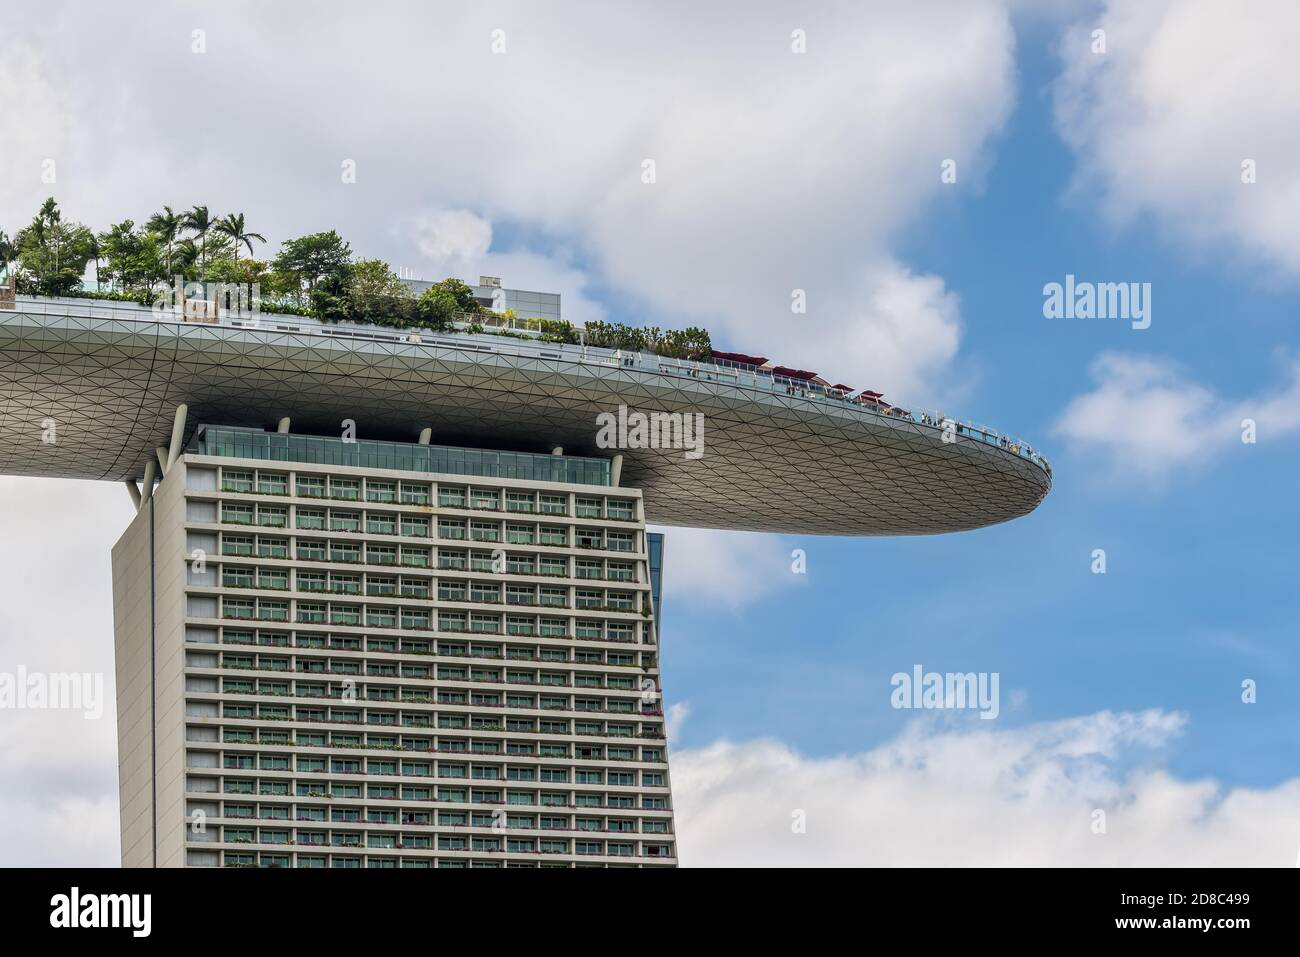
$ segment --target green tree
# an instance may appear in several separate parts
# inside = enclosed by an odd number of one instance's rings
[[[120,291],[145,293],[160,279],[166,275],[165,251],[158,236],[152,232],[137,229],[132,220],[124,220],[101,235],[98,240],[98,250],[107,263],[106,272],[110,279],[116,278]]]
[[[201,268],[206,268],[207,260],[207,236],[213,231],[216,221],[212,216],[208,207],[195,205],[190,211],[182,215],[182,227],[191,231],[199,239],[200,256],[199,256]]]
[[[415,300],[409,286],[394,273],[386,262],[376,259],[356,261],[352,266],[348,283],[350,302],[349,314],[352,321],[398,326],[408,326],[415,318]]]
[[[228,237],[234,247],[234,254],[237,258],[241,244],[247,247],[250,257],[254,252],[252,241],[256,240],[262,243],[266,242],[265,237],[258,233],[245,231],[245,217],[243,213],[236,214],[232,213],[217,221],[213,227],[216,232]]]
[[[278,285],[288,292],[296,303],[301,305],[310,300],[318,285],[328,280],[328,287],[322,291],[322,297],[344,296],[351,259],[351,248],[334,230],[284,241],[280,251],[272,262],[272,271]]]
[[[21,270],[20,279],[25,291],[43,295],[61,295],[78,288],[93,251],[94,237],[90,230],[78,223],[64,223],[56,201],[51,196],[43,205],[31,224],[19,232],[14,241]]]
[[[0,230],[0,278],[7,279],[10,269],[10,265],[16,257],[17,251],[13,241],[7,236],[3,230]]]
[[[175,242],[174,247],[170,253],[171,264],[169,268],[170,272],[178,272],[186,279],[198,276],[197,266],[200,258],[200,251],[198,245],[191,238],[184,238]]]
[[[484,308],[473,298],[473,290],[461,280],[449,277],[432,285],[419,296],[416,305],[416,314],[420,323],[436,330],[444,331],[451,328],[452,323],[481,314]]]
[[[162,211],[152,215],[146,224],[146,229],[156,236],[164,251],[164,263],[167,274],[171,276],[173,269],[173,248],[183,224],[183,219],[181,215],[175,213],[170,206],[164,205]]]

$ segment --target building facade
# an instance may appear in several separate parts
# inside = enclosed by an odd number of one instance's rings
[[[439,867],[674,866],[676,853],[660,683],[658,619],[663,542],[646,532],[641,492],[618,485],[618,466],[608,459],[319,437],[201,425],[183,454],[172,459],[113,552],[123,865],[130,866]]]

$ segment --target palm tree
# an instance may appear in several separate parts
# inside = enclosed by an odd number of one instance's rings
[[[241,243],[247,247],[250,257],[253,255],[252,239],[265,243],[266,239],[263,235],[251,232],[245,232],[245,217],[243,213],[236,214],[232,213],[217,221],[213,227],[215,231],[230,238],[234,246],[236,260]]]
[[[7,276],[10,263],[16,258],[16,246],[4,232],[0,229],[0,274]]]
[[[42,205],[33,225],[38,241],[42,246],[45,244],[46,228],[49,227],[53,241],[54,271],[57,276],[59,268],[60,246],[57,227],[61,219],[61,213],[54,198],[50,196]]]
[[[166,268],[170,276],[172,269],[172,253],[173,245],[183,224],[181,215],[175,213],[170,206],[164,205],[162,212],[156,213],[147,221],[146,228],[158,237],[159,241],[164,244],[166,251]]]
[[[200,258],[202,267],[206,270],[206,237],[215,225],[215,221],[211,215],[208,206],[195,206],[182,216],[182,227],[191,230],[200,239]]]
[[[200,250],[192,239],[185,238],[178,241],[175,245],[173,261],[174,265],[182,275],[189,275],[200,256]]]

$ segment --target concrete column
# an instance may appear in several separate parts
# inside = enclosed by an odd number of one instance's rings
[[[279,420],[277,427],[277,433],[286,434],[290,432],[291,419],[288,417],[284,417]]]
[[[124,483],[130,496],[134,506],[138,510],[141,504],[141,493],[138,485],[134,480],[129,479],[124,481]]]
[[[417,444],[423,445],[427,445],[431,444],[432,434],[432,428],[423,428],[420,433]]]
[[[141,492],[141,504],[147,502],[151,499],[156,471],[156,463],[151,460],[146,463]]]
[[[619,487],[623,462],[623,455],[619,453],[613,456],[611,462],[611,487]]]
[[[180,404],[176,409],[170,443],[167,452],[167,459],[162,471],[167,472],[180,455],[187,418],[188,408],[186,404]]]
[[[155,449],[155,453],[158,461],[159,473],[160,478],[165,476],[168,470],[169,452],[167,448],[160,446]]]
[[[557,456],[561,456],[564,454],[562,446],[557,445],[552,448],[551,454]]]

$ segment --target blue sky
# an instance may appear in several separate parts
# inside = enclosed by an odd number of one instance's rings
[[[1293,319],[1300,296],[1300,10],[1289,0],[1258,0],[1249,19],[1219,0],[828,2],[807,10],[774,0],[715,4],[423,3],[361,12],[345,0],[325,0],[308,20],[286,4],[145,1],[129,31],[110,9],[49,0],[10,19],[0,43],[0,227],[13,234],[52,192],[69,218],[99,228],[170,205],[242,212],[271,242],[336,227],[355,249],[422,277],[499,275],[507,286],[561,292],[567,318],[707,326],[721,348],[760,354],[1026,438],[1054,463],[1054,490],[1033,514],[1004,526],[944,537],[852,539],[667,530],[663,676],[673,714],[672,779],[685,863],[1294,864],[1300,847],[1300,656],[1289,598],[1295,559],[1300,373]],[[24,583],[0,608],[0,664],[113,671],[107,550],[130,516],[121,488],[0,478],[0,579]],[[0,847],[20,862],[115,862],[117,818],[113,727],[31,712],[0,716]],[[917,664],[935,672],[998,672],[1000,717],[893,710],[890,677]],[[1083,281],[1151,283],[1152,324],[1044,318],[1043,287],[1070,274]],[[789,313],[792,289],[808,292],[807,316]],[[808,833],[791,835],[791,809],[808,811]],[[1105,838],[1089,827],[1098,808],[1111,815]],[[1258,442],[1240,442],[1242,419],[1257,420]],[[805,550],[807,575],[791,573],[792,550]],[[956,159],[957,182],[940,183],[943,160]],[[1093,550],[1105,549],[1107,574],[1091,574]],[[1240,701],[1246,678],[1258,682],[1258,703]],[[1256,163],[1257,182],[1242,183],[1242,161]],[[339,181],[342,162],[355,163],[356,183]]]
[[[1060,68],[1045,31],[1030,25],[1019,39],[1019,103],[1004,133],[997,139],[982,193],[954,193],[911,229],[900,256],[918,270],[940,274],[961,298],[966,359],[981,372],[960,413],[1027,438],[1054,461],[1054,489],[1035,514],[1001,527],[939,538],[861,540],[788,537],[783,543],[809,552],[807,583],[774,589],[738,610],[711,609],[667,595],[665,656],[669,698],[691,702],[681,738],[688,747],[717,738],[779,737],[813,756],[857,751],[896,735],[909,715],[889,707],[889,678],[918,662],[935,671],[1000,671],[1003,691],[1023,690],[1023,706],[1003,709],[1008,724],[1053,720],[1095,711],[1157,707],[1186,712],[1190,720],[1181,738],[1155,758],[1183,776],[1216,776],[1229,784],[1267,786],[1294,776],[1300,751],[1300,696],[1294,693],[1300,661],[1291,597],[1297,524],[1294,484],[1300,450],[1290,435],[1224,449],[1222,454],[1155,477],[1115,469],[1105,454],[1075,449],[1053,430],[1068,401],[1089,388],[1089,364],[1104,351],[1171,357],[1194,379],[1229,397],[1252,395],[1280,381],[1278,354],[1293,350],[1297,289],[1263,265],[1185,248],[1147,220],[1118,227],[1103,220],[1097,196],[1072,190],[1078,166],[1055,132],[1050,88]],[[1044,319],[1042,286],[1071,272],[1081,279],[1152,282],[1154,309],[1152,328],[1135,332],[1123,321]],[[1258,704],[1240,702],[1243,678],[1259,682]],[[1107,550],[1107,574],[1089,571],[1095,547]],[[669,529],[666,561],[675,559]],[[822,366],[835,378],[834,357]]]

